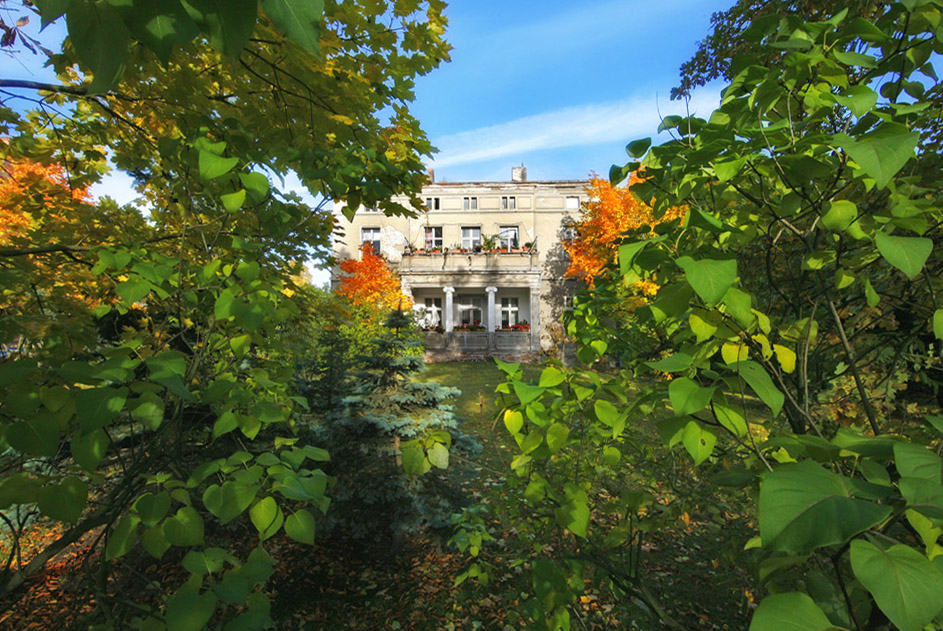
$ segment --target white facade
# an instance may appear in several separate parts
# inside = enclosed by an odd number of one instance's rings
[[[527,182],[524,167],[515,167],[511,182],[432,183],[423,188],[422,195],[426,208],[414,217],[389,217],[372,209],[359,208],[351,222],[343,214],[343,203],[335,203],[335,217],[342,232],[334,237],[334,254],[337,259],[359,258],[362,243],[369,240],[397,269],[405,292],[412,297],[418,309],[425,309],[427,326],[440,325],[448,335],[440,339],[429,335],[429,347],[433,349],[439,341],[452,350],[487,353],[548,349],[554,345],[557,327],[569,290],[563,276],[569,261],[560,241],[568,237],[568,226],[576,219],[589,184],[588,180]]]

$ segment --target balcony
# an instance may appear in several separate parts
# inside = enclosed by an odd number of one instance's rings
[[[534,345],[536,341],[530,330],[515,331],[507,330],[500,330],[495,332],[477,331],[467,331],[439,332],[429,331],[425,333],[426,347],[427,352],[434,355],[450,354],[487,355],[509,355],[522,354],[537,349]]]
[[[399,265],[399,272],[421,272],[428,271],[451,272],[523,271],[535,271],[539,269],[538,252],[533,249],[478,251],[454,250],[448,251],[422,251],[404,252]]]

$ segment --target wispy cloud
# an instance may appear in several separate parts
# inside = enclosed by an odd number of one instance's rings
[[[661,118],[670,114],[685,114],[684,103],[668,101],[667,97],[652,98],[637,98],[571,107],[529,116],[490,126],[435,138],[432,142],[440,149],[431,166],[445,167],[478,162],[543,150],[617,143],[623,143],[636,138],[655,135]],[[719,102],[719,92],[705,89],[696,93],[689,106],[692,114],[707,117]]]

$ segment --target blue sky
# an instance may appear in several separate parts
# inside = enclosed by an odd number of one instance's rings
[[[591,2],[512,0],[455,0],[446,12],[450,20],[447,38],[453,46],[452,61],[417,82],[417,98],[413,110],[440,151],[433,163],[438,181],[508,180],[511,166],[525,163],[530,179],[579,179],[591,172],[606,173],[611,164],[625,161],[624,144],[637,137],[654,136],[661,116],[682,111],[683,105],[669,100],[670,89],[677,84],[678,67],[693,54],[698,41],[708,33],[711,13],[726,9],[733,0],[604,0]],[[691,111],[706,116],[718,102],[718,86],[709,86],[695,94]]]
[[[711,13],[726,9],[734,0],[599,0],[578,2],[558,0],[453,0],[446,12],[450,22],[446,38],[453,45],[452,60],[418,81],[413,111],[440,152],[430,161],[438,181],[509,180],[511,165],[526,164],[530,180],[583,179],[591,172],[606,174],[611,164],[627,162],[623,147],[636,137],[655,136],[660,117],[683,112],[683,104],[669,100],[670,89],[677,84],[678,67],[694,53],[698,41],[708,33]],[[5,60],[4,77],[55,81],[50,71],[38,68],[27,55]],[[127,177],[115,173],[93,190],[125,202],[135,198]],[[720,86],[707,86],[694,94],[691,112],[706,116],[718,102]],[[57,22],[46,30],[44,39],[59,42],[66,29]]]

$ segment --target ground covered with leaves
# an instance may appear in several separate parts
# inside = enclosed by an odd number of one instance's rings
[[[278,562],[269,587],[277,628],[305,630],[440,629],[517,629],[525,625],[515,609],[530,595],[524,572],[508,563],[514,556],[514,533],[505,530],[499,515],[486,518],[493,541],[483,548],[481,559],[494,568],[489,584],[456,580],[468,567],[468,558],[448,544],[449,530],[419,533],[400,541],[383,540],[368,546],[337,531],[320,538],[312,548],[279,535],[264,545]],[[753,605],[753,582],[742,562],[742,544],[756,533],[751,516],[741,513],[735,499],[723,508],[682,514],[677,529],[653,533],[642,543],[642,581],[671,617],[687,629],[720,630],[746,628]],[[489,504],[504,490],[503,481],[510,457],[510,439],[498,422],[493,392],[502,375],[491,363],[432,364],[423,375],[464,390],[455,404],[457,413],[466,419],[465,430],[478,438],[484,449],[474,461],[459,463],[443,480],[465,496],[469,504]],[[94,588],[86,588],[84,554],[68,551],[1,606],[0,629],[88,629],[96,595]],[[185,576],[172,549],[159,564],[143,553],[126,559],[103,591],[129,605],[154,603],[163,591],[177,587]],[[587,578],[587,587],[573,609],[573,629],[662,629],[645,603],[629,598],[619,601],[595,589]],[[28,536],[37,548],[56,533],[38,522]],[[215,534],[244,540],[249,547],[253,533],[248,529]],[[93,532],[83,540],[83,546],[94,546],[96,538]],[[115,620],[115,628],[125,628],[126,620]]]

